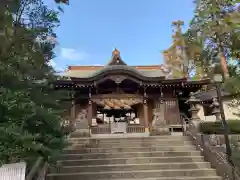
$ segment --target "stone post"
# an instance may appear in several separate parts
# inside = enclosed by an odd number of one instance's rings
[[[192,91],[190,94],[190,97],[188,101],[187,102],[189,105],[190,103],[190,108],[189,110],[191,113],[192,114],[191,121],[193,124],[198,130],[199,127],[200,122],[201,124],[201,119],[197,116],[199,115],[197,115],[200,109],[201,108],[197,107],[197,104],[199,104],[200,100],[195,97]]]
[[[72,134],[73,137],[90,136],[89,135],[88,121],[87,116],[87,109],[81,107],[81,108],[76,118],[75,123],[75,130]]]
[[[80,109],[76,117],[74,122],[75,124],[75,131],[72,133],[72,137],[84,137],[89,136],[91,135],[90,126],[91,128],[92,118],[92,102],[90,101],[86,104],[81,104]]]
[[[213,98],[213,103],[209,106],[213,108],[212,115],[213,113],[216,117],[216,121],[220,121],[221,120],[220,115],[220,105],[217,99],[218,98]]]
[[[158,101],[160,102],[156,102],[156,106],[154,110],[153,108],[153,115],[152,128],[151,135],[155,136],[158,135],[170,135],[169,127],[168,126],[165,119],[164,115],[164,111],[165,107],[164,106],[164,102],[161,100]]]

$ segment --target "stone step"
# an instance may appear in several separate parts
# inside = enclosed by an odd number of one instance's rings
[[[135,164],[154,163],[161,163],[184,162],[203,162],[204,160],[205,159],[201,156],[190,156],[170,157],[156,157],[153,156],[149,157],[142,157],[120,158],[116,158],[90,159],[84,159],[78,160],[80,159],[72,160],[62,160],[58,161],[59,164],[63,166],[72,166],[91,165],[95,165],[114,164]]]
[[[64,173],[50,174],[46,177],[54,177],[54,180],[65,180],[69,178],[72,180],[77,180],[82,179],[86,180],[107,179],[120,179],[120,178],[124,179],[129,178],[133,178],[160,177],[170,177],[175,179],[175,177],[180,176],[184,177],[185,176],[199,178],[197,177],[210,176],[216,176],[216,174],[215,170],[211,169],[170,169],[166,170],[150,170],[130,171],[109,171],[101,172],[99,169],[99,172],[89,172],[69,173]]]
[[[129,171],[148,170],[155,170],[162,169],[160,170],[169,169],[192,169],[211,168],[211,167],[210,163],[204,162],[194,162],[182,163],[179,162],[175,163],[157,163],[137,164],[120,164],[108,165],[110,164],[103,165],[99,165],[85,166],[87,165],[79,166],[65,166],[53,168],[49,171],[52,173],[68,173],[87,172],[95,172],[102,171],[100,172],[107,171]]]
[[[85,148],[81,146],[71,146],[65,149],[63,152],[68,154],[75,153],[81,154],[82,153],[108,153],[127,152],[142,152],[161,151],[189,151],[196,150],[196,149],[193,145],[171,146],[158,146],[154,145],[156,146],[146,147],[123,147],[105,148]]]
[[[129,137],[123,138],[125,137],[113,138],[68,138],[68,141],[71,142],[73,141],[78,142],[99,142],[103,143],[120,142],[132,142],[149,141],[181,141],[188,140],[188,137],[180,136],[150,136],[148,137]]]
[[[123,143],[131,143],[131,142],[135,143],[139,143],[156,142],[160,143],[173,142],[180,142],[189,141],[191,140],[183,139],[162,139],[164,140],[160,139],[155,140],[153,139],[140,139],[132,140],[132,141],[127,139],[111,140],[113,141],[107,140],[109,141],[103,140],[97,140],[89,139],[85,140],[81,141],[83,140],[73,139],[68,139],[68,142],[81,143],[86,143],[101,144],[99,143],[103,144],[116,143],[118,144],[121,143],[125,144]]]
[[[200,177],[189,177],[183,176],[185,177],[164,177],[148,178],[138,178],[138,180],[222,180],[222,178],[218,176],[214,176]],[[114,179],[117,180],[137,180],[135,179]],[[103,180],[107,180],[105,179],[100,179]]]
[[[163,157],[168,156],[166,157],[172,156],[170,157],[188,156],[200,156],[202,152],[198,151],[154,151],[152,152],[131,152],[113,153],[92,153],[74,154],[64,154],[59,158],[62,160],[67,160],[86,159],[95,159],[114,158],[123,158],[140,157],[152,157],[150,156],[159,157]]]
[[[97,148],[95,147],[104,148],[102,147],[106,148],[123,147],[130,147],[128,146],[135,147],[139,147],[160,146],[164,146],[175,145],[173,146],[182,145],[192,145],[192,142],[188,141],[179,141],[169,142],[165,141],[167,142],[131,142],[113,143],[101,143],[101,142],[96,144],[94,143],[84,143],[86,144],[72,143],[68,145],[75,147],[90,147]]]

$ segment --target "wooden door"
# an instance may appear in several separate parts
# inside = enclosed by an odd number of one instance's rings
[[[165,115],[166,123],[169,125],[177,125],[181,124],[180,117],[179,107],[177,99],[166,99],[165,102]]]

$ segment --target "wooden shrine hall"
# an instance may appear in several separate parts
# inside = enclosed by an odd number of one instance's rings
[[[133,133],[151,133],[153,124],[157,118],[160,118],[163,125],[170,130],[177,129],[182,127],[180,113],[183,112],[189,116],[189,105],[185,103],[189,98],[190,92],[195,92],[205,85],[210,83],[209,79],[196,80],[192,81],[183,76],[177,78],[169,77],[169,70],[164,65],[134,66],[128,66],[122,59],[119,51],[115,49],[112,54],[111,60],[104,66],[69,66],[68,70],[62,75],[68,78],[65,80],[58,80],[55,84],[55,89],[65,89],[74,92],[71,110],[70,111],[71,123],[75,126],[75,131],[93,134]]]

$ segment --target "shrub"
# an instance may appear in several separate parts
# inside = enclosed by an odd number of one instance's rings
[[[200,128],[200,132],[202,132],[204,134],[224,134],[224,131],[221,120],[216,122],[205,122],[201,123]],[[228,120],[229,132],[231,134],[240,134],[240,120]]]

